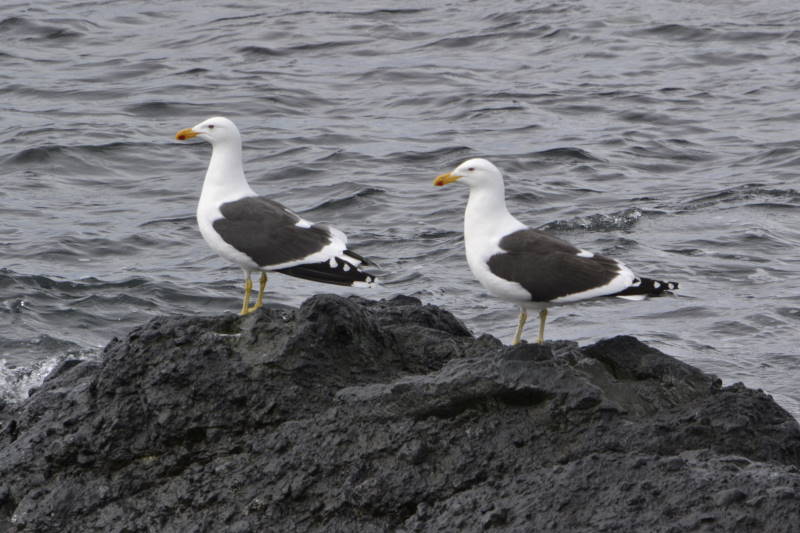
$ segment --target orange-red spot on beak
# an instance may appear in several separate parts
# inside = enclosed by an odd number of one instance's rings
[[[183,141],[197,136],[197,133],[190,128],[186,128],[177,132],[175,136],[176,139]]]
[[[459,179],[462,176],[454,175],[451,173],[446,173],[440,175],[436,177],[433,183],[434,186],[443,186],[447,184],[451,183]]]

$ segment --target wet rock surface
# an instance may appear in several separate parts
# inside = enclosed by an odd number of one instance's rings
[[[582,348],[568,341],[509,347],[486,335],[475,339],[451,313],[404,296],[380,302],[320,294],[296,309],[263,309],[247,317],[161,317],[108,344],[101,362],[65,362],[21,405],[0,408],[0,531],[184,531],[572,531],[797,531],[800,520],[800,430],[796,421],[762,392],[735,385],[723,388],[717,379],[628,337],[616,337]]]

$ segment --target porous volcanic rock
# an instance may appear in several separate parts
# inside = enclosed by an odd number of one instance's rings
[[[70,532],[503,531],[624,532],[749,531],[798,532],[800,526],[800,431],[797,422],[767,395],[738,384],[723,388],[719,380],[629,337],[617,337],[582,348],[569,341],[507,347],[488,335],[476,338],[450,313],[408,297],[377,301],[320,294],[296,309],[265,308],[247,317],[158,317],[108,345],[100,361],[67,362],[55,370],[24,404],[0,407],[0,531]]]

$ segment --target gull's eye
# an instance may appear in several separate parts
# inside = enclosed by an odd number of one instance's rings
[[[471,172],[475,170],[475,167],[469,167],[468,170],[469,171]]]
[[[215,126],[212,124],[211,124],[207,127],[210,129],[214,129]]]

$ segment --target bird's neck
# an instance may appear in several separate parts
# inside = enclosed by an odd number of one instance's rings
[[[255,194],[247,182],[243,170],[241,145],[234,143],[213,145],[211,157],[202,188],[201,197],[213,197],[222,201],[228,201]]]
[[[491,186],[471,188],[465,212],[465,225],[464,232],[466,241],[492,239],[513,229],[524,228],[523,224],[518,221],[508,212],[505,201],[504,188],[500,185],[495,184]]]

